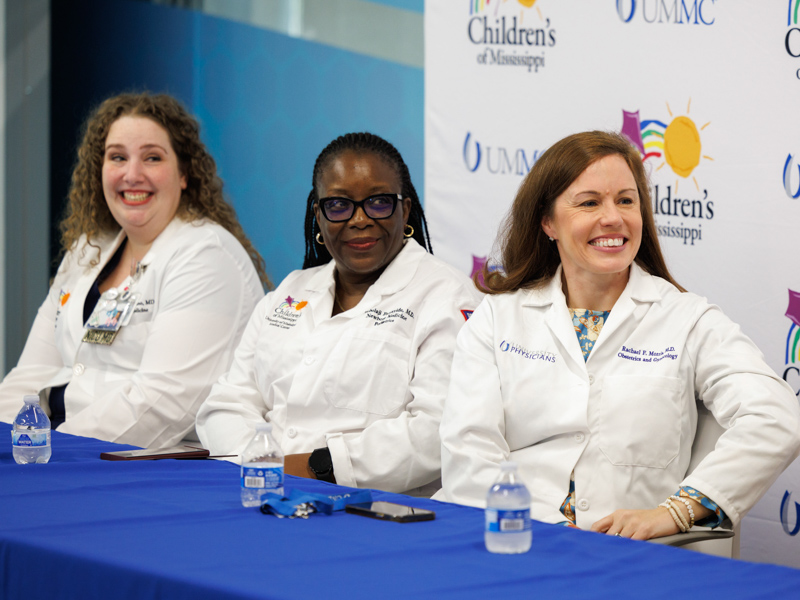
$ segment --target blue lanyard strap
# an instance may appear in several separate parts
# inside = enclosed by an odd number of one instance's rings
[[[273,514],[283,517],[290,517],[297,516],[306,517],[312,512],[320,512],[326,514],[331,514],[342,509],[349,504],[359,504],[370,503],[372,499],[371,490],[358,490],[344,494],[331,495],[315,494],[292,489],[287,496],[282,496],[272,493],[265,494],[262,499],[261,510],[265,514]]]

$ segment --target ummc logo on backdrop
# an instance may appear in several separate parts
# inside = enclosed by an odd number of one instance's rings
[[[716,0],[616,0],[616,10],[619,17],[623,22],[628,23],[636,19],[641,19],[650,24],[655,23],[688,24],[709,26],[714,24],[713,8]]]
[[[536,73],[545,66],[545,52],[532,52],[540,48],[553,47],[556,43],[556,31],[551,25],[551,20],[543,16],[539,6],[534,6],[538,0],[518,0],[514,1],[486,0],[469,0],[469,15],[466,31],[469,42],[475,45],[485,45],[484,49],[476,55],[477,63],[484,66],[513,66],[524,67],[526,71]]]
[[[469,172],[485,171],[494,175],[512,175],[523,176],[527,174],[541,154],[541,150],[525,150],[524,148],[510,149],[503,146],[495,146],[482,145],[477,139],[473,139],[471,133],[467,132],[463,146],[462,155],[465,166]]]
[[[790,517],[789,513],[790,511],[791,493],[787,490],[785,493],[781,503],[780,512],[780,520],[785,533],[791,536],[795,536],[800,530],[800,504],[794,501],[794,528],[789,525]]]
[[[703,153],[701,134],[710,123],[706,123],[698,128],[694,121],[688,116],[692,104],[690,99],[684,115],[675,116],[667,103],[667,109],[670,119],[668,123],[660,119],[640,119],[639,111],[623,111],[621,134],[628,138],[639,150],[644,162],[654,161],[654,173],[668,166],[677,177],[673,184],[654,185],[652,190],[654,213],[659,237],[682,238],[683,244],[694,245],[702,240],[702,223],[714,218],[714,202],[709,199],[708,188],[702,188],[694,172],[703,161],[714,161],[711,157]],[[694,186],[686,190],[684,185],[679,189],[680,179],[690,179]]]
[[[792,154],[788,154],[787,158],[784,164],[783,173],[783,185],[786,193],[789,198],[796,199],[800,197],[800,178],[798,178],[798,182],[796,186],[791,181],[795,166],[797,166],[798,173],[800,173],[800,165],[795,165],[795,160]]]

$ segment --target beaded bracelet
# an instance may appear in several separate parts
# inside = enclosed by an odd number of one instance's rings
[[[676,496],[671,496],[671,499],[674,499],[683,502],[686,506],[688,510],[689,518],[689,530],[693,527],[695,523],[695,517],[693,509],[691,502],[687,499],[682,497]]]
[[[680,511],[675,508],[670,498],[667,498],[664,503],[663,503],[658,506],[666,507],[669,512],[675,523],[680,531],[684,533],[688,531],[688,524]]]

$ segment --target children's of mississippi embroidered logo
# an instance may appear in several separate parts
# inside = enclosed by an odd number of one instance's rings
[[[279,309],[293,309],[297,311],[301,311],[308,304],[307,301],[301,300],[297,300],[291,297],[292,296],[287,296],[283,303],[279,306]]]
[[[301,310],[309,304],[304,300],[297,300],[288,295],[287,298],[278,306],[274,310],[272,314],[267,316],[266,319],[270,326],[276,327],[282,329],[289,329],[295,326],[298,320],[302,315]]]
[[[499,346],[500,351],[505,353],[508,352],[514,355],[530,360],[537,360],[551,363],[555,363],[556,359],[556,355],[551,352],[538,350],[530,351],[516,343],[503,340]]]
[[[66,304],[70,297],[70,293],[66,292],[62,289],[60,290],[59,299],[59,304],[60,306],[64,306]]]

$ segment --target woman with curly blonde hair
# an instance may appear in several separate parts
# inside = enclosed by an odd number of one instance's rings
[[[87,120],[72,180],[66,217],[61,224],[63,259],[44,304],[40,308],[19,363],[0,385],[0,419],[11,422],[25,394],[37,392],[58,431],[140,446],[167,446],[192,433],[196,411],[218,377],[227,369],[246,322],[269,282],[262,259],[244,233],[232,207],[225,201],[214,161],[200,140],[198,123],[174,97],[144,93],[119,95],[105,100]]]

